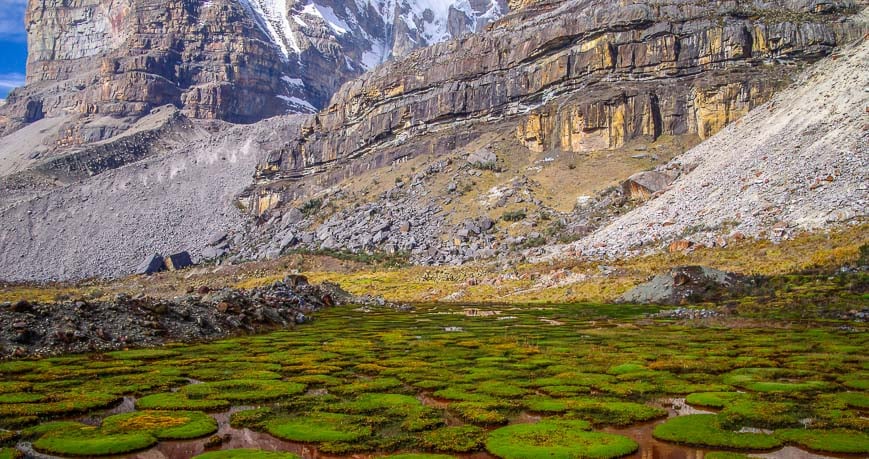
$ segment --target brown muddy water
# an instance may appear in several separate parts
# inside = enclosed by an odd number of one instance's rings
[[[223,413],[212,414],[219,426],[216,435],[225,439],[218,447],[205,448],[212,436],[186,441],[164,441],[149,449],[134,454],[113,456],[101,456],[100,459],[188,459],[207,451],[244,448],[292,452],[306,459],[369,459],[387,455],[383,453],[369,453],[338,456],[320,453],[315,445],[281,440],[268,434],[247,429],[239,429],[229,426],[231,413],[254,407],[240,406]],[[605,432],[620,434],[632,438],[640,445],[638,451],[624,458],[629,459],[703,459],[707,453],[715,450],[663,442],[653,438],[652,433],[655,426],[666,420],[660,419],[623,428],[612,427],[600,429]],[[813,452],[789,446],[772,451],[743,452],[752,457],[767,459],[828,459],[835,458],[856,459],[865,457],[858,455],[837,455]],[[684,398],[659,399],[655,404],[668,410],[668,417],[714,412],[687,405]],[[134,410],[135,398],[126,397],[119,405],[96,416],[91,416],[76,420],[97,426],[103,417]],[[28,442],[21,442],[16,446],[24,453],[26,458],[39,459],[62,459],[56,456],[42,454],[33,450]],[[540,421],[543,416],[533,413],[523,412],[509,421],[513,423],[528,423]],[[421,394],[419,399],[426,405],[445,409],[448,401]],[[493,455],[482,452],[470,454],[456,454],[455,456],[464,459],[498,459]],[[463,425],[460,419],[447,415],[448,425]]]

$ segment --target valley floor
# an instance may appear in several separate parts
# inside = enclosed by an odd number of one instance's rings
[[[480,458],[561,457],[690,457],[725,458],[751,456],[786,458],[855,457],[869,453],[867,335],[840,321],[815,321],[799,325],[769,320],[771,326],[730,328],[663,318],[657,306],[617,306],[594,304],[563,304],[539,306],[437,305],[419,305],[410,311],[373,307],[341,306],[321,312],[313,323],[289,330],[206,343],[0,363],[0,415],[1,457],[15,457],[17,449],[41,457],[114,454],[137,458],[188,458],[210,451],[205,457],[257,457],[251,451],[216,452],[229,449],[254,448],[292,453],[261,457],[373,457],[412,451]]]

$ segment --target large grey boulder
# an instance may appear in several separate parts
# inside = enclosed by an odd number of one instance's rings
[[[154,254],[142,261],[135,270],[135,274],[144,275],[160,272],[166,270],[166,265],[163,257],[159,254]]]
[[[622,183],[622,190],[625,196],[632,199],[646,200],[656,193],[663,190],[673,181],[673,177],[667,174],[655,171],[645,171],[634,174]]]
[[[747,283],[745,276],[726,272],[703,266],[686,266],[673,268],[667,272],[656,276],[647,282],[635,287],[618,298],[617,302],[640,304],[665,304],[676,305],[691,302],[707,302],[722,299],[743,288]]]
[[[167,268],[171,271],[178,270],[194,265],[193,264],[190,254],[186,251],[183,251],[178,253],[167,256],[164,260],[166,268]]]

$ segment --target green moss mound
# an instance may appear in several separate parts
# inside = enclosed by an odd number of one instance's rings
[[[861,432],[846,430],[833,430],[785,429],[776,431],[775,435],[784,441],[797,444],[813,450],[835,453],[842,453],[865,454],[869,453],[869,434]]]
[[[100,433],[98,429],[93,427],[83,427],[79,429],[48,434],[40,438],[33,443],[35,449],[40,452],[72,456],[93,456],[123,454],[148,448],[159,442],[156,438],[148,433],[106,434]]]
[[[192,410],[215,411],[221,411],[229,408],[231,403],[227,400],[219,399],[193,399],[182,393],[174,392],[168,393],[161,393],[145,396],[136,400],[136,408],[146,410]]]
[[[243,403],[269,401],[288,397],[302,393],[305,389],[305,384],[269,379],[237,379],[203,383],[184,386],[178,392],[192,399],[204,398],[209,399]]]
[[[271,435],[286,440],[302,442],[347,442],[371,435],[371,429],[361,424],[361,418],[354,416],[330,413],[315,413],[310,415],[297,417],[276,419],[265,423],[265,428]]]
[[[429,449],[442,452],[469,452],[479,449],[483,443],[484,431],[478,427],[472,426],[455,426],[451,427],[443,427],[423,434],[421,438],[421,442],[423,446]]]
[[[195,456],[196,459],[299,459],[299,456],[293,453],[285,452],[276,452],[253,449],[232,449],[230,450],[225,450],[208,452]]]
[[[653,435],[656,439],[673,442],[703,446],[742,449],[770,449],[780,446],[783,442],[778,438],[771,435],[752,433],[742,433],[725,430],[720,427],[718,416],[711,414],[698,414],[672,418],[654,428]]]
[[[585,458],[603,459],[620,457],[638,450],[638,444],[629,438],[619,435],[588,431],[589,423],[581,421],[568,421],[546,420],[533,424],[520,424],[503,427],[491,432],[485,442],[486,448],[490,453],[505,459],[531,459],[544,457],[556,459]]]
[[[202,412],[196,411],[136,411],[108,417],[104,420],[101,429],[107,433],[148,433],[161,440],[177,440],[197,438],[210,434],[216,431],[218,427],[217,423],[213,418]]]
[[[734,401],[745,398],[746,394],[737,392],[700,392],[689,394],[685,399],[688,404],[714,408],[722,408]]]
[[[0,448],[0,459],[18,459],[23,458],[23,453],[16,449],[12,448]]]

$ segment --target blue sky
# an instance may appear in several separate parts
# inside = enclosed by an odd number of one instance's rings
[[[26,32],[24,26],[24,13],[27,0],[0,0],[0,99],[5,98],[7,93],[14,87],[23,85],[27,52],[26,47]]]

